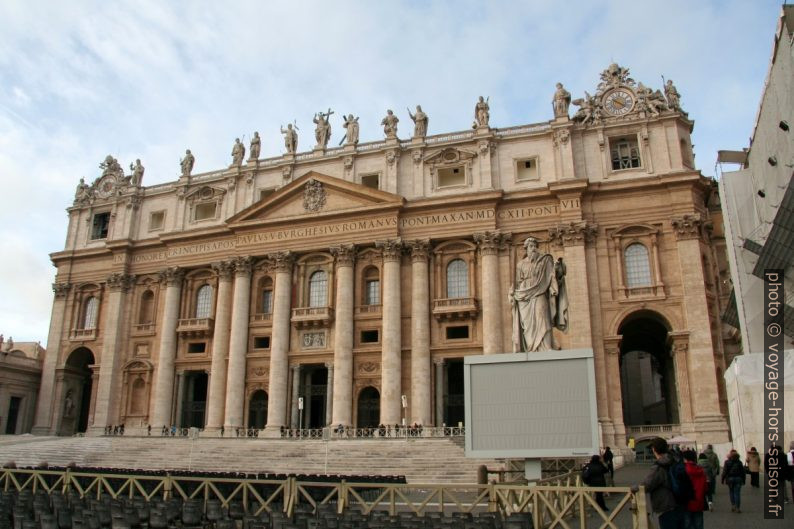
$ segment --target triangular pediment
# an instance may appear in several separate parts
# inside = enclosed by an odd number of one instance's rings
[[[311,171],[275,192],[236,214],[226,222],[230,225],[247,225],[261,222],[320,217],[346,213],[354,213],[399,207],[405,202],[401,196]]]

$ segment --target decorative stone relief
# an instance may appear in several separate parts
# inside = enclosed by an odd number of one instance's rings
[[[552,228],[548,231],[550,239],[556,243],[566,246],[583,244],[586,242],[593,242],[597,235],[598,229],[598,225],[585,221],[575,222],[564,223]]]
[[[322,183],[314,179],[310,179],[305,185],[303,206],[306,211],[316,212],[320,210],[324,207],[326,200],[326,193],[322,184]]]
[[[288,180],[292,177],[293,170],[292,166],[284,166],[282,169],[282,175],[283,179]]]
[[[554,132],[553,139],[553,144],[556,148],[561,145],[566,145],[568,142],[570,137],[570,133],[568,129],[559,129]]]
[[[113,273],[108,276],[106,281],[108,288],[112,291],[128,291],[134,284],[135,280],[135,276],[121,273]]]
[[[353,163],[354,159],[352,155],[348,155],[343,158],[343,162],[344,170],[347,172],[351,171],[353,167]]]
[[[390,167],[393,166],[400,156],[400,152],[396,150],[392,149],[385,152],[385,158],[387,163]]]
[[[379,364],[372,362],[367,361],[365,362],[361,362],[358,366],[358,373],[365,375],[370,375],[375,374],[379,372]]]
[[[473,236],[474,240],[478,245],[482,254],[485,255],[496,255],[505,242],[505,235],[504,235],[497,231],[490,232],[476,233]]]
[[[288,251],[272,253],[268,256],[273,270],[277,273],[281,272],[284,273],[291,273],[294,260],[293,254]]]
[[[53,283],[52,288],[56,299],[62,299],[66,297],[71,288],[71,284],[67,282],[61,283]]]
[[[173,267],[169,267],[163,270],[159,274],[159,280],[164,283],[168,286],[175,285],[179,283],[183,280],[185,274],[185,270],[181,268],[175,266]]]
[[[430,252],[430,243],[428,239],[422,240],[414,240],[405,242],[406,247],[410,250],[412,259],[413,262],[421,261],[425,261],[428,259]]]
[[[231,279],[234,271],[234,263],[230,260],[226,260],[217,262],[211,264],[211,268],[213,269],[221,280],[226,280]]]
[[[420,149],[414,149],[412,153],[412,157],[414,164],[418,165],[422,162],[423,156],[422,150]]]
[[[403,246],[400,238],[392,239],[381,241],[377,241],[375,246],[381,250],[384,260],[399,260],[401,256]]]
[[[688,239],[699,238],[701,233],[701,228],[702,222],[700,214],[696,213],[692,214],[687,214],[680,217],[675,217],[671,219],[671,224],[678,240],[683,240]]]
[[[249,256],[243,256],[232,259],[236,275],[250,275],[252,269],[253,263],[253,259]]]
[[[351,244],[346,245],[342,245],[330,248],[330,250],[336,259],[337,266],[352,266],[355,259],[356,250],[355,245]]]
[[[326,333],[323,331],[314,331],[310,332],[306,332],[301,335],[301,344],[303,349],[318,348],[325,348],[326,344]]]
[[[268,369],[264,367],[260,366],[256,366],[249,369],[249,375],[252,377],[266,377],[269,373]]]

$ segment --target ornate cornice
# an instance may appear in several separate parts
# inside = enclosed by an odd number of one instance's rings
[[[336,259],[337,266],[341,267],[344,266],[352,266],[355,260],[355,253],[356,249],[354,244],[343,245],[335,246],[336,247],[331,247],[330,251]]]
[[[232,259],[236,275],[250,275],[253,265],[253,259],[249,256],[243,256]]]
[[[703,223],[700,214],[694,213],[671,218],[671,224],[674,230],[677,240],[695,239],[701,237],[701,228]]]
[[[56,299],[62,299],[66,297],[72,286],[69,282],[63,282],[61,283],[53,283],[52,288]]]
[[[107,277],[106,283],[110,291],[121,291],[126,292],[134,285],[135,277],[134,275],[119,273],[112,273]]]
[[[175,267],[169,267],[163,270],[159,274],[159,281],[165,283],[167,287],[179,284],[183,279],[185,274],[185,270],[179,267],[173,266]]]
[[[400,260],[403,247],[402,240],[398,238],[396,239],[391,239],[379,241],[376,242],[376,247],[382,251],[384,261],[389,261]]]
[[[430,242],[426,238],[421,240],[416,240],[406,241],[405,244],[406,248],[410,251],[413,262],[426,262],[430,253]]]
[[[274,252],[268,256],[271,262],[273,270],[277,273],[291,273],[294,260],[292,252],[288,251]]]
[[[219,280],[229,280],[232,278],[234,271],[234,265],[233,261],[229,260],[225,260],[217,262],[211,264],[212,269],[217,273]]]
[[[586,221],[563,223],[555,227],[549,228],[549,238],[559,244],[566,246],[583,245],[587,242],[594,242],[597,236],[598,227],[597,224],[590,223]]]

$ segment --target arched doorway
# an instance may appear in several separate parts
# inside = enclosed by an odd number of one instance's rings
[[[679,420],[678,405],[674,364],[668,343],[668,327],[662,317],[652,311],[642,311],[631,315],[620,325],[618,333],[622,336],[621,345],[620,366],[621,388],[624,422],[626,426],[638,426],[654,424],[677,424]]]
[[[357,428],[375,428],[379,425],[380,409],[380,395],[378,390],[372,386],[368,386],[361,391],[359,395],[357,409]]]
[[[263,390],[257,390],[251,395],[249,403],[248,428],[261,429],[265,427],[267,415],[268,397],[267,393]]]
[[[66,435],[86,432],[88,425],[91,405],[92,383],[92,372],[90,368],[95,362],[95,357],[89,348],[81,347],[72,352],[67,359],[63,372],[62,401],[58,404],[62,409],[59,433]]]

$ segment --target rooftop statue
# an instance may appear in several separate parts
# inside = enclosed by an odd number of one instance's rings
[[[86,184],[84,178],[81,177],[78,185],[75,192],[75,202],[81,204],[87,202],[91,197],[91,190],[90,186]]]
[[[475,107],[475,121],[472,128],[489,127],[489,98],[484,98],[480,95],[478,101]]]
[[[386,116],[382,120],[381,124],[384,128],[384,133],[387,139],[397,139],[397,125],[399,120],[393,113],[393,111],[389,109]]]
[[[236,138],[231,154],[233,159],[232,164],[234,166],[241,166],[245,155],[245,149],[239,138]]]
[[[103,170],[102,175],[103,176],[110,174],[114,175],[120,178],[123,178],[123,170],[117,159],[110,155],[107,155],[105,159],[99,166]]]
[[[281,132],[284,136],[285,147],[288,154],[295,154],[297,150],[298,143],[297,126],[293,127],[293,124],[288,124],[286,129],[283,128],[283,126],[280,128]]]
[[[356,145],[359,141],[359,117],[354,117],[350,113],[347,117],[343,116],[344,122],[343,126],[346,130],[345,135],[340,142],[340,146],[346,139],[346,144],[351,145]]]
[[[130,169],[132,172],[130,179],[130,184],[134,186],[138,186],[142,185],[142,180],[145,169],[142,165],[140,159],[136,159],[135,163],[130,165]]]
[[[334,112],[329,108],[327,113],[320,112],[314,116],[313,121],[316,124],[315,135],[317,143],[315,148],[320,148],[324,149],[326,148],[331,135],[331,127],[329,118]]]
[[[191,174],[194,165],[195,159],[190,150],[191,149],[187,149],[185,153],[185,157],[180,160],[181,173],[183,177],[189,177]]]
[[[261,142],[260,137],[258,132],[254,132],[253,136],[250,143],[250,153],[249,160],[257,160],[260,154]]]
[[[552,104],[553,102],[554,117],[568,117],[569,106],[571,102],[571,94],[563,86],[563,84],[558,82],[556,85],[556,90],[554,94]]]
[[[680,102],[680,95],[674,85],[672,80],[667,80],[664,89],[664,93],[667,100],[667,104],[670,110],[677,111],[681,111]]]
[[[423,112],[421,106],[417,104],[416,109],[416,113],[412,114],[408,108],[408,113],[410,117],[413,121],[415,125],[414,132],[414,137],[419,138],[424,138],[427,133],[429,120],[427,114]]]
[[[565,267],[560,258],[556,266],[552,255],[539,253],[537,239],[530,237],[524,241],[525,256],[518,264],[516,270],[516,284],[510,287],[508,297],[513,317],[513,352],[535,352],[556,349],[552,329],[567,330],[567,296],[564,283]]]
[[[585,90],[585,97],[576,99],[572,101],[573,104],[580,107],[574,115],[572,120],[579,121],[583,124],[594,123],[598,123],[601,119],[600,103],[597,96],[592,96]]]

